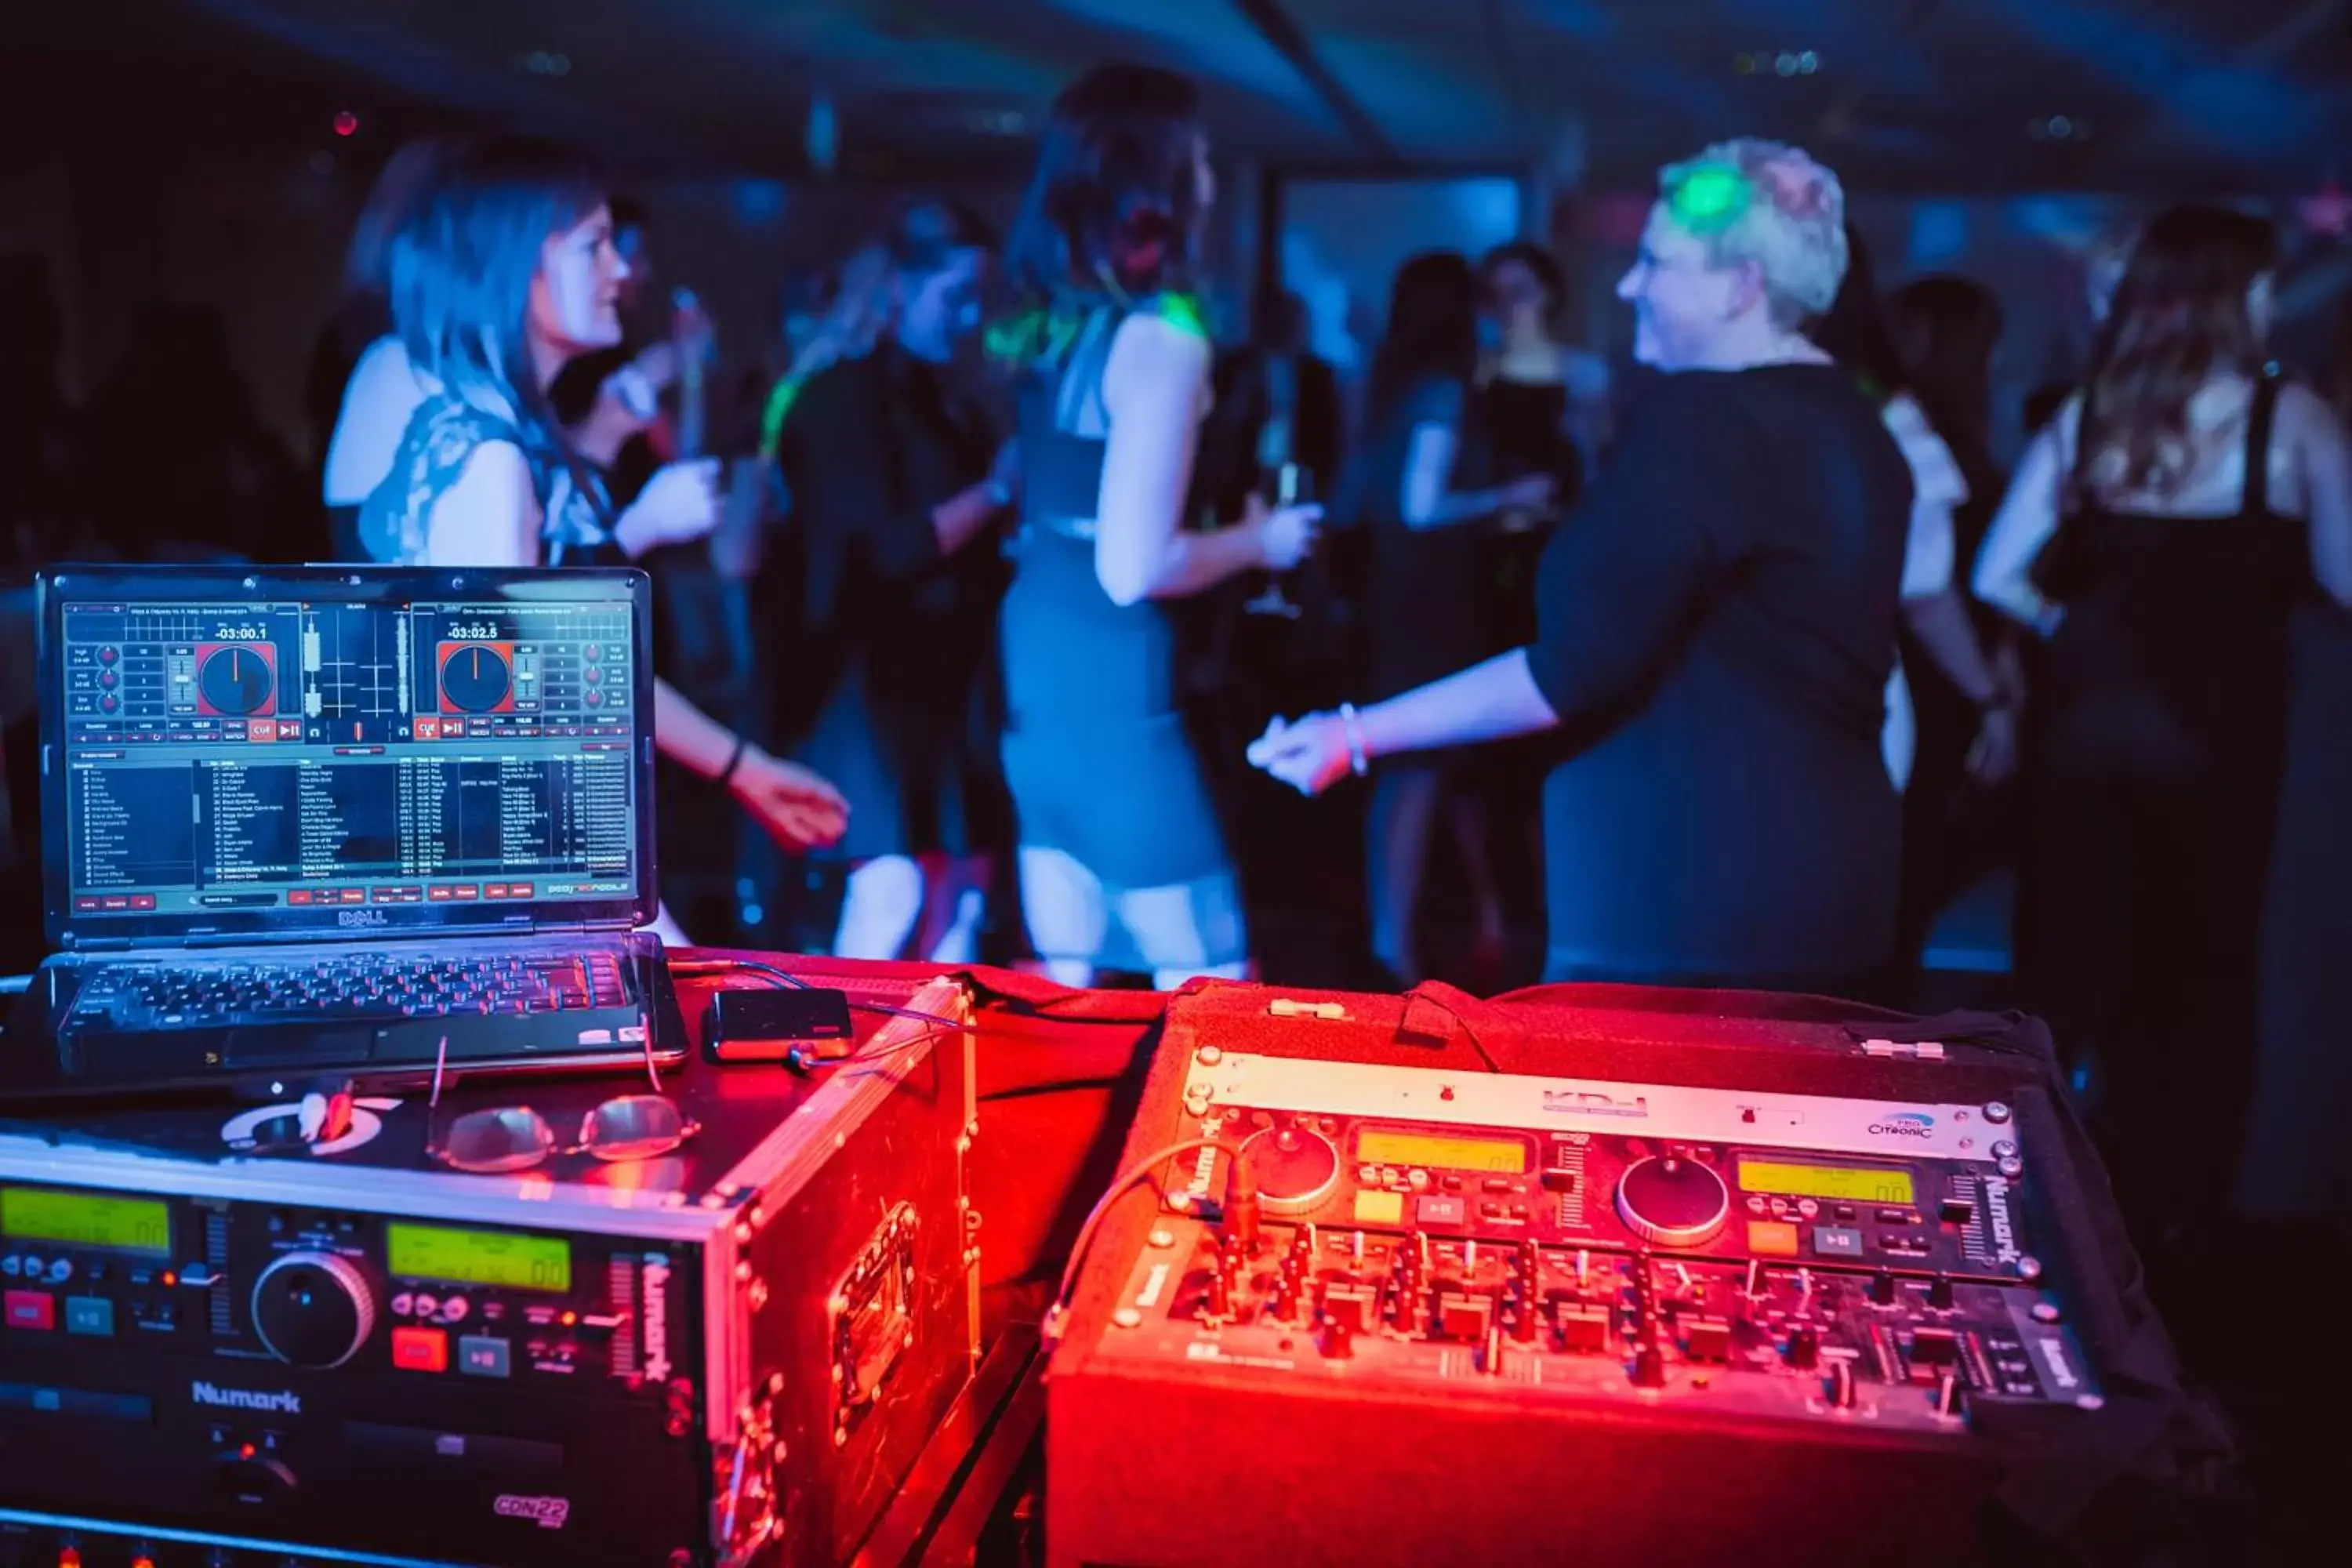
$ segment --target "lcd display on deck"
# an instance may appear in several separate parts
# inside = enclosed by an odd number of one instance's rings
[[[9,1238],[166,1256],[171,1250],[168,1205],[161,1200],[117,1197],[40,1188],[0,1187],[0,1235]]]
[[[1738,1160],[1738,1183],[1743,1191],[1853,1202],[1911,1205],[1916,1199],[1911,1173],[1900,1169],[1839,1167],[1749,1160]]]
[[[1366,1129],[1358,1133],[1356,1152],[1360,1162],[1507,1173],[1524,1173],[1528,1166],[1526,1145],[1517,1140],[1500,1140],[1427,1134],[1394,1130]]]
[[[394,1223],[386,1226],[386,1262],[390,1272],[396,1276],[523,1289],[564,1292],[571,1289],[571,1260],[568,1244],[559,1239],[506,1232],[487,1232]]]

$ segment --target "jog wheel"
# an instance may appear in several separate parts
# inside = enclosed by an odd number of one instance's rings
[[[1240,1152],[1255,1177],[1263,1211],[1276,1215],[1294,1215],[1309,1212],[1329,1195],[1339,1183],[1339,1155],[1331,1142],[1318,1133],[1302,1128],[1262,1129],[1243,1142]]]
[[[199,690],[205,704],[217,714],[245,717],[260,711],[274,695],[275,684],[271,669],[261,655],[250,647],[234,647],[216,649],[204,658],[198,673]]]
[[[1722,1178],[1712,1167],[1685,1158],[1649,1156],[1628,1166],[1620,1180],[1615,1199],[1617,1210],[1627,1226],[1644,1241],[1660,1246],[1688,1247],[1703,1245],[1721,1231],[1729,1216],[1729,1193]]]
[[[452,648],[442,664],[441,681],[444,698],[451,710],[469,713],[486,713],[497,709],[511,689],[511,672],[507,658],[499,648],[471,643]]]

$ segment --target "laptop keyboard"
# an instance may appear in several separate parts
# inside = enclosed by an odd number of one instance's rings
[[[636,1000],[618,954],[593,952],[454,957],[431,952],[338,955],[330,959],[263,959],[107,966],[89,973],[66,1022],[67,1030],[95,1026],[127,1031],[278,1023],[294,1021],[545,1014],[629,1005]]]

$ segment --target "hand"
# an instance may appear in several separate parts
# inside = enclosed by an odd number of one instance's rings
[[[709,534],[719,521],[720,508],[719,490],[719,464],[718,458],[701,458],[670,464],[657,470],[616,524],[615,537],[632,559],[663,546],[690,542]]]
[[[2018,720],[2015,713],[2003,706],[1983,710],[1979,731],[1965,759],[1966,772],[1970,780],[1980,786],[1992,787],[2008,782],[2017,772],[2020,750]]]
[[[757,746],[748,746],[729,783],[731,794],[783,847],[796,851],[832,846],[839,840],[847,826],[848,803],[832,784],[807,768],[775,758]]]
[[[1345,723],[1337,714],[1316,713],[1290,724],[1277,716],[1262,737],[1248,747],[1247,757],[1250,763],[1310,797],[1318,795],[1353,770]]]
[[[657,393],[670,385],[679,374],[680,356],[678,346],[673,342],[665,340],[653,342],[638,353],[625,369],[633,369]]]
[[[1557,485],[1552,476],[1538,473],[1505,483],[1498,490],[1499,510],[1543,511],[1552,505]]]
[[[1313,548],[1324,509],[1318,504],[1296,505],[1270,510],[1264,500],[1253,494],[1244,504],[1243,525],[1255,529],[1256,550],[1262,567],[1278,573],[1295,569]]]

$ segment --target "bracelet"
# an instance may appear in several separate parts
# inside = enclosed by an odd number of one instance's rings
[[[1369,759],[1358,711],[1352,703],[1343,702],[1339,710],[1348,747],[1351,772],[1360,778],[1368,773]]]
[[[748,738],[739,732],[735,738],[734,746],[722,768],[713,776],[712,783],[722,786],[728,784],[737,771],[747,751],[749,744]]]

